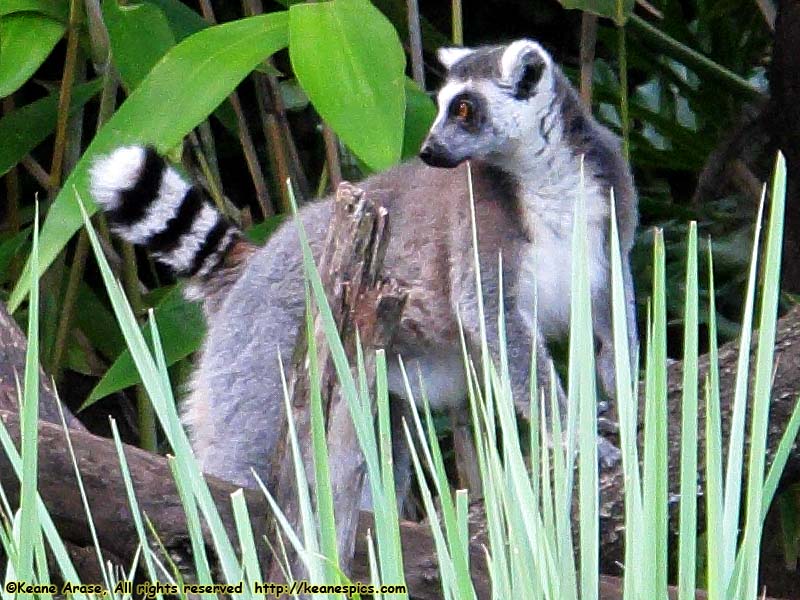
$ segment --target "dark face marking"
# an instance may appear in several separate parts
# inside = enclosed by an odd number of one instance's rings
[[[436,139],[431,139],[430,136],[421,149],[419,156],[421,160],[429,166],[437,168],[453,168],[459,165],[464,159],[453,155],[446,146]]]
[[[446,117],[437,123],[429,133],[420,151],[420,157],[428,166],[451,168],[473,157],[474,153],[482,149],[481,136],[488,123],[486,101],[480,94],[470,90],[463,90],[452,98],[448,103],[440,108]]]
[[[480,130],[486,120],[485,115],[484,103],[483,99],[473,93],[466,92],[456,95],[452,100],[448,108],[448,118],[454,122],[461,128],[470,133],[475,133]]]

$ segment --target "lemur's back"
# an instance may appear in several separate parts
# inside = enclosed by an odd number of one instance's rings
[[[289,219],[256,251],[209,322],[208,334],[184,414],[205,471],[244,485],[250,483],[249,468],[264,475],[264,457],[269,455],[283,418],[281,381],[277,376],[279,349],[285,366],[289,364],[305,308],[302,261],[296,224]],[[471,227],[466,167],[452,170],[433,169],[415,160],[368,179],[358,185],[366,191],[379,190],[389,215],[390,234],[383,274],[396,279],[409,289],[409,297],[391,357],[398,353],[408,362],[431,348],[446,360],[447,371],[439,376],[460,380],[460,356],[457,320],[452,308],[449,274],[456,258],[462,260],[471,253]],[[473,175],[477,209],[484,233],[485,260],[497,260],[498,249],[512,260],[522,233],[514,220],[512,199],[479,167]],[[322,250],[331,211],[331,197],[307,204],[299,213],[316,259]],[[214,429],[219,422],[248,442],[240,444]],[[440,390],[440,395],[463,394],[462,383]],[[461,401],[461,397],[432,399],[437,404]],[[239,448],[233,461],[229,450],[234,443]],[[464,256],[451,256],[454,249]]]

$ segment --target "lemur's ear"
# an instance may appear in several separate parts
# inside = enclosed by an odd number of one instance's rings
[[[501,74],[503,81],[514,88],[516,97],[520,99],[530,98],[535,92],[537,86],[544,73],[552,65],[552,60],[546,51],[536,42],[524,39],[511,43],[504,52],[501,61]]]
[[[437,52],[437,57],[439,61],[445,68],[449,69],[450,67],[461,59],[473,52],[473,50],[469,48],[457,47],[441,47]]]

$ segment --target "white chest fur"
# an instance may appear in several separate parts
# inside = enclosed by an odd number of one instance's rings
[[[560,336],[568,332],[571,296],[571,280],[574,213],[581,184],[579,172],[556,178],[552,185],[531,187],[523,191],[523,201],[526,207],[525,224],[531,240],[518,280],[518,307],[529,326],[533,326],[533,308],[536,301],[540,330],[547,336]],[[605,233],[608,226],[608,199],[602,186],[587,175],[584,181],[584,203],[587,221],[587,250],[590,284],[593,292],[608,285],[608,243]]]

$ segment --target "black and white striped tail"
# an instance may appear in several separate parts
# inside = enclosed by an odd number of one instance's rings
[[[146,247],[158,261],[167,266],[178,276],[208,279],[223,264],[227,253],[240,238],[240,231],[222,216],[211,203],[203,190],[189,183],[153,149],[136,146],[120,147],[96,162],[91,171],[91,190],[95,201],[105,211],[112,230],[126,240]]]

